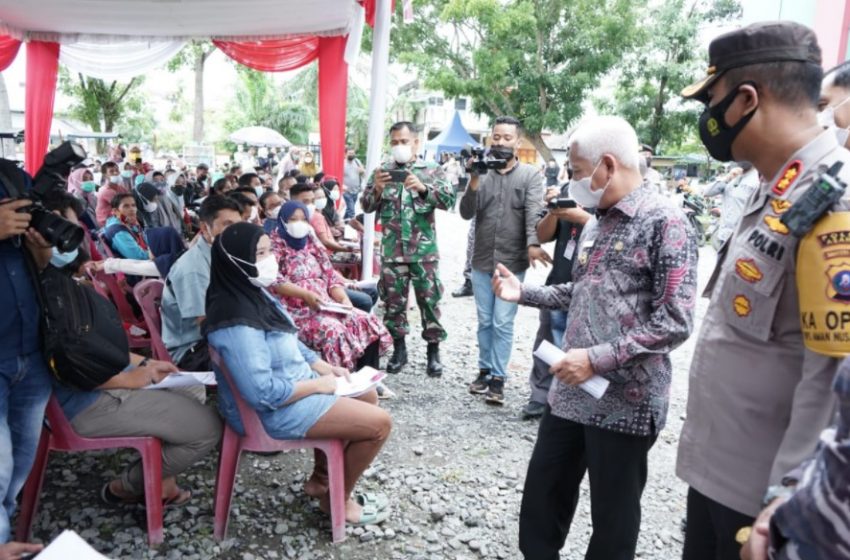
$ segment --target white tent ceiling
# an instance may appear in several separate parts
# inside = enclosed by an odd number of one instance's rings
[[[0,0],[0,34],[7,34],[19,39],[53,40],[65,43],[84,42],[116,42],[132,39],[152,41],[211,37],[220,39],[269,38],[297,35],[343,35],[350,29],[355,15],[355,0],[24,0]]]

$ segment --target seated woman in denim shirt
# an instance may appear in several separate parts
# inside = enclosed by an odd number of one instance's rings
[[[296,327],[285,309],[262,288],[273,284],[277,276],[277,261],[272,253],[270,240],[261,227],[243,222],[229,226],[215,240],[212,251],[211,281],[207,292],[205,329],[209,343],[221,356],[233,376],[236,388],[247,403],[255,409],[268,434],[280,439],[315,438],[346,439],[345,457],[346,520],[353,525],[379,524],[388,517],[386,498],[365,494],[351,495],[354,485],[382,447],[391,429],[391,420],[388,414],[377,406],[377,393],[371,391],[356,399],[335,396],[336,377],[349,375],[347,369],[330,365],[298,341]],[[323,454],[317,453],[313,475],[305,485],[305,493],[320,499],[321,510],[329,512],[327,465]],[[226,421],[238,431],[242,432],[242,424],[228,384],[220,371],[216,371],[219,387],[219,406]]]

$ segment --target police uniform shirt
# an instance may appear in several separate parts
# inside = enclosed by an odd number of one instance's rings
[[[690,371],[687,416],[680,439],[677,474],[698,492],[742,514],[756,516],[768,485],[780,483],[782,475],[794,468],[813,452],[819,435],[832,416],[834,401],[831,386],[839,361],[807,350],[803,343],[796,277],[798,241],[780,221],[780,216],[811,187],[821,165],[831,166],[836,161],[846,162],[838,177],[850,183],[850,152],[839,146],[833,132],[825,131],[791,157],[773,178],[762,183],[749,201],[734,234],[719,253],[716,267],[705,294],[712,296],[697,344]],[[838,205],[842,209],[849,207],[847,192]]]

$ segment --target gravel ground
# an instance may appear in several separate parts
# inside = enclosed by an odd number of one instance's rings
[[[349,529],[349,538],[339,546],[330,545],[329,523],[300,489],[311,464],[311,454],[295,452],[269,457],[243,454],[231,515],[228,540],[217,544],[212,537],[212,503],[217,451],[183,477],[181,483],[195,492],[190,506],[167,512],[165,520],[166,541],[156,552],[147,548],[143,510],[104,507],[97,496],[103,481],[119,472],[129,453],[54,454],[51,458],[33,537],[46,543],[65,528],[74,529],[96,548],[112,558],[223,559],[329,558],[364,559],[520,558],[517,545],[518,515],[526,467],[536,436],[537,422],[520,420],[518,411],[528,398],[527,374],[531,363],[531,347],[537,327],[537,310],[519,309],[505,407],[494,408],[466,392],[466,384],[475,377],[477,360],[475,307],[472,298],[453,299],[449,294],[461,281],[467,225],[457,214],[440,213],[438,217],[442,255],[442,278],[446,288],[442,317],[450,335],[441,352],[447,371],[439,381],[424,376],[425,344],[419,337],[408,337],[411,363],[387,384],[399,395],[385,404],[394,419],[394,434],[362,482],[361,488],[386,493],[391,499],[392,517],[380,527]],[[686,404],[688,368],[695,336],[672,355],[675,372],[668,424],[650,454],[649,480],[643,498],[643,519],[637,558],[669,560],[680,556],[686,487],[675,475],[675,453]],[[587,480],[562,558],[582,558],[591,532]],[[706,282],[715,258],[711,249],[703,249],[700,265],[700,283]],[[529,271],[527,282],[543,283],[545,270]],[[701,299],[697,312],[699,325],[708,302]],[[418,324],[418,310],[410,312],[411,323]]]

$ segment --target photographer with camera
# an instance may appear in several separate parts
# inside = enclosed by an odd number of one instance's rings
[[[552,260],[540,246],[536,228],[543,205],[543,178],[536,167],[518,162],[515,152],[520,140],[521,123],[513,117],[503,116],[495,119],[491,135],[491,146],[488,152],[464,150],[466,168],[471,175],[469,184],[460,204],[460,215],[467,220],[475,218],[475,234],[472,268],[472,283],[478,318],[479,375],[469,387],[469,393],[486,395],[487,403],[504,404],[503,390],[513,339],[513,325],[518,305],[497,299],[492,291],[491,280],[497,264],[501,263],[520,278],[524,278],[525,271],[536,263],[551,264]]]
[[[44,209],[39,200],[52,189],[64,191],[71,166],[85,159],[68,142],[46,156],[43,167],[34,180],[27,175],[12,161],[0,159],[0,308],[4,309],[0,317],[0,390],[0,500],[0,543],[6,543],[10,537],[10,520],[16,508],[16,497],[23,486],[33,462],[42,424],[44,409],[49,398],[51,377],[42,354],[39,320],[40,308],[36,275],[50,263],[54,245],[66,253],[76,250],[83,238],[83,229]],[[5,553],[10,547],[0,544],[0,552]]]
[[[445,178],[442,168],[435,162],[418,160],[419,139],[411,122],[397,122],[389,129],[392,159],[373,172],[362,195],[361,205],[365,213],[376,212],[383,228],[381,272],[378,287],[380,296],[386,307],[384,323],[393,338],[394,351],[386,367],[388,373],[398,373],[407,363],[406,335],[409,330],[407,315],[407,303],[409,287],[412,282],[416,299],[421,312],[422,336],[427,342],[427,360],[426,373],[432,377],[440,377],[443,371],[439,353],[439,343],[447,338],[447,334],[440,322],[439,302],[444,291],[439,276],[439,255],[433,211],[439,208],[446,210],[454,205],[455,193]]]

